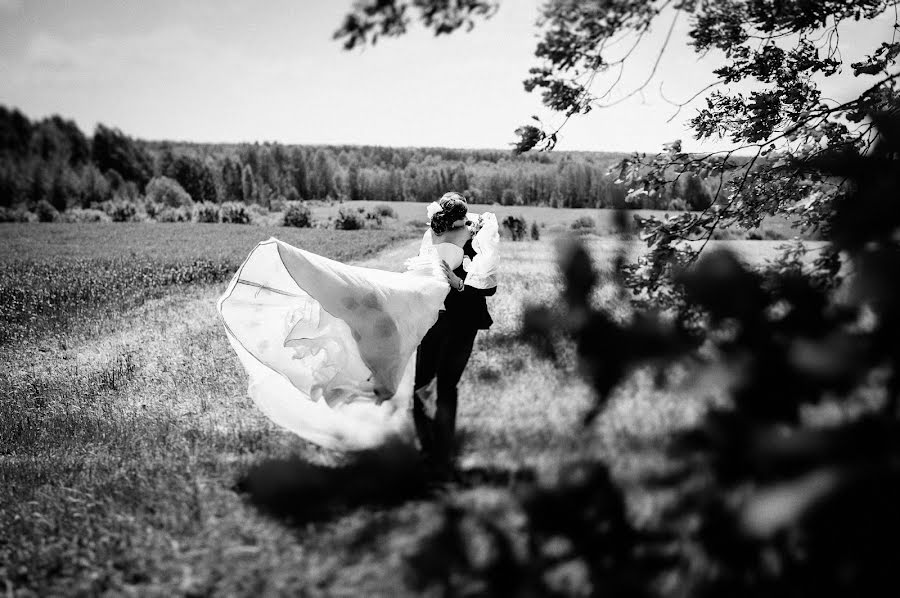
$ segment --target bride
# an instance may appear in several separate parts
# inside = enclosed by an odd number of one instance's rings
[[[425,233],[419,255],[405,261],[406,272],[394,272],[342,264],[273,238],[259,243],[240,267],[216,305],[228,339],[249,376],[248,393],[258,407],[276,423],[315,444],[331,449],[354,450],[372,447],[396,437],[411,439],[414,433],[411,413],[416,369],[416,348],[437,321],[453,284],[460,285],[461,277],[453,273],[454,268],[468,281],[483,288],[496,284],[499,237],[496,216],[489,213],[453,221],[451,228],[467,227],[474,255],[463,265],[451,262],[463,260],[455,232],[447,242],[430,227]],[[465,200],[458,193],[450,193],[428,206],[429,223],[441,221],[445,206]]]

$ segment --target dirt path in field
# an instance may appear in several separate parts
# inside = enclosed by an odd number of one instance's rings
[[[417,255],[421,243],[421,239],[412,239],[414,240],[405,241],[398,243],[379,252],[375,256],[352,262],[356,265],[394,271],[404,271],[404,261],[408,258]]]
[[[25,463],[36,475],[13,480],[8,521],[34,522],[34,558],[21,560],[33,578],[48,577],[55,580],[47,594],[62,594],[93,579],[112,580],[90,594],[167,594],[412,595],[402,582],[403,556],[418,537],[439,519],[440,505],[423,500],[379,512],[362,509],[298,532],[259,514],[234,489],[235,479],[252,463],[289,454],[321,462],[333,457],[274,426],[246,396],[246,376],[225,337],[214,306],[226,284],[181,290],[110,319],[97,336],[76,341],[48,339],[15,355],[2,374],[8,386],[35,388],[32,404],[13,404],[0,420],[20,436],[2,451],[16,476]],[[623,449],[623,438],[648,437],[697,416],[702,406],[690,396],[654,390],[648,375],[625,382],[591,431],[578,426],[592,395],[574,371],[543,360],[518,337],[524,302],[551,301],[558,291],[551,239],[503,244],[499,292],[488,301],[495,325],[480,333],[460,387],[459,428],[463,437],[462,467],[512,471],[527,467],[547,471],[585,454],[606,454],[616,474],[635,468],[642,457]],[[417,253],[420,240],[415,238],[387,248],[355,264],[402,271],[404,259]],[[488,489],[466,490],[455,491],[454,499],[484,506],[498,499]],[[32,563],[85,563],[67,579],[57,571],[32,569]],[[590,245],[598,264],[610,263],[616,244],[602,241]],[[633,506],[639,511],[651,508],[639,497]],[[79,554],[65,552],[81,544],[90,548]]]

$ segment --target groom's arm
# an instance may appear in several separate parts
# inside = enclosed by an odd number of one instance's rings
[[[488,288],[481,288],[475,287],[465,284],[461,292],[473,295],[488,297],[494,295],[496,292],[497,287],[493,286]],[[470,241],[463,246],[465,255],[471,259],[475,257],[476,253]],[[464,282],[468,275],[468,274],[461,266],[457,274]]]

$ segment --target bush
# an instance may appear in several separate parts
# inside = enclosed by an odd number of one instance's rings
[[[275,224],[275,222],[270,222],[272,219],[272,215],[269,209],[262,205],[254,203],[247,206],[247,211],[248,209],[251,224],[262,224],[266,225]]]
[[[42,199],[37,204],[35,210],[38,222],[53,222],[59,220],[59,213],[47,199]]]
[[[507,230],[512,241],[519,241],[525,239],[526,229],[526,220],[522,217],[516,217],[510,215],[505,218],[502,223],[504,229]]]
[[[195,222],[206,223],[217,223],[221,221],[221,211],[219,205],[211,202],[197,202],[193,207],[193,219]]]
[[[302,228],[306,228],[312,225],[311,209],[302,202],[297,201],[288,203],[284,212],[282,223],[285,226],[289,226]]]
[[[173,208],[186,207],[192,206],[194,202],[191,197],[182,187],[178,182],[170,178],[163,176],[159,176],[152,179],[147,185],[145,194],[146,198],[149,203],[154,203]]]
[[[367,222],[367,225],[376,228],[380,227],[383,223],[383,219],[381,215],[374,211],[365,211],[363,214]]]
[[[6,208],[0,207],[0,222],[29,222],[34,219],[34,215],[23,208]]]
[[[191,222],[191,211],[186,207],[165,207],[156,213],[156,222]]]
[[[226,202],[221,205],[221,220],[223,223],[246,224],[250,224],[251,220],[250,212],[244,204],[239,202]]]
[[[382,218],[397,218],[397,214],[395,210],[390,205],[384,204],[381,204],[374,206],[373,211],[375,214]]]
[[[66,211],[62,217],[62,221],[72,223],[86,223],[109,222],[113,220],[105,211],[96,209],[89,209],[73,208]]]
[[[343,207],[339,209],[338,215],[334,222],[336,229],[343,230],[358,230],[364,228],[365,224],[365,220],[362,209],[354,209]]]
[[[279,196],[270,200],[269,205],[269,209],[274,212],[282,212],[286,211],[291,203],[299,200],[299,194],[292,187],[288,193],[290,197]]]
[[[530,233],[531,239],[536,241],[540,239],[540,229],[537,222],[533,221],[531,226]]]
[[[596,228],[596,221],[592,217],[586,216],[580,216],[573,221],[570,226],[572,230],[592,230]]]
[[[138,213],[138,208],[135,202],[124,199],[116,199],[116,200],[105,202],[101,205],[102,209],[109,217],[114,222],[128,222],[135,221]]]

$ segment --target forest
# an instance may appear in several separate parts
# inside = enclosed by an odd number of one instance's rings
[[[289,201],[431,201],[450,189],[463,192],[472,202],[505,205],[601,208],[703,209],[710,204],[712,183],[693,173],[655,194],[628,198],[626,185],[617,180],[616,167],[625,154],[594,152],[533,152],[517,155],[513,151],[363,146],[320,146],[271,143],[213,144],[140,140],[100,123],[89,137],[72,121],[57,115],[33,121],[17,109],[0,106],[0,217],[5,220],[53,220],[69,209],[103,211],[117,221],[133,219],[138,211],[153,215],[161,210],[137,209],[149,203],[177,209],[203,202],[219,204],[237,202],[268,210],[279,210]]]

